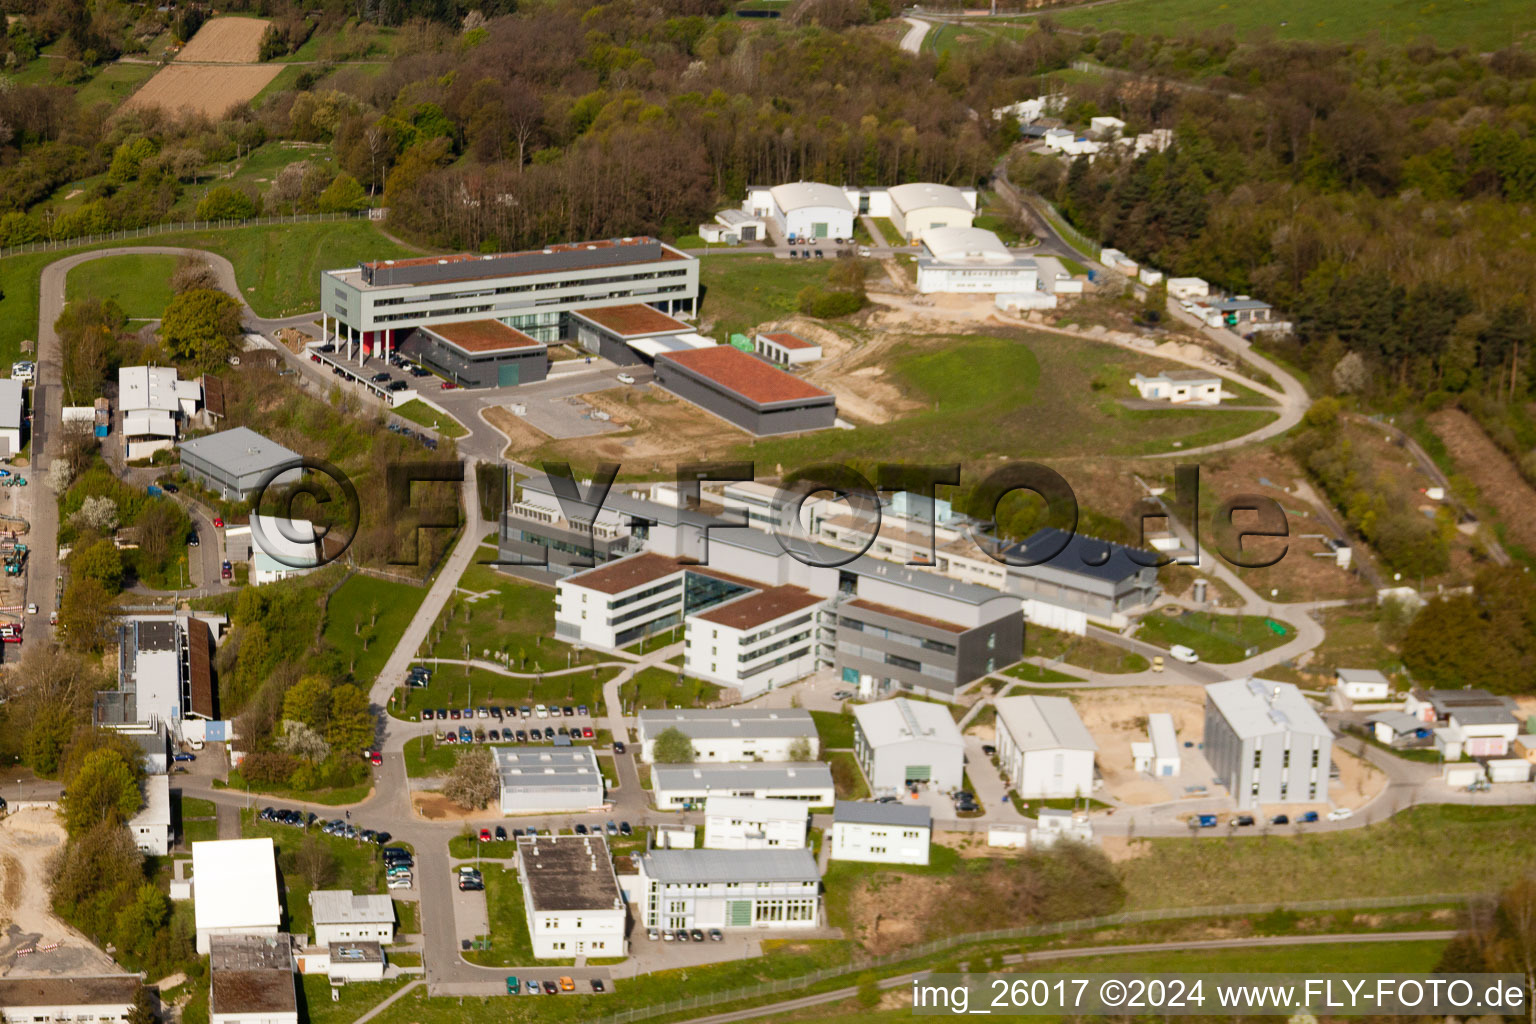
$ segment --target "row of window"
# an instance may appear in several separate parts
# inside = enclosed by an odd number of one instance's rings
[[[890,628],[879,626],[841,615],[838,620],[839,627],[860,631],[872,635],[928,650],[951,655],[955,654],[957,649],[955,645],[941,641],[919,637]]]
[[[807,614],[775,627],[744,637],[741,642],[743,646],[749,646],[767,638],[812,622],[812,614]],[[714,635],[718,637],[718,630],[714,630]]]
[[[653,280],[664,278],[686,277],[686,269],[644,272],[601,278],[585,278],[574,280],[564,278],[521,285],[493,287],[479,287],[471,289],[377,299],[371,304],[375,307],[380,307],[498,295],[518,294],[575,287],[585,287]],[[337,287],[338,296],[345,298],[345,292]]]
[[[955,681],[956,677],[954,669],[917,661],[873,648],[868,648],[846,640],[839,640],[835,648],[840,654],[918,672],[932,679],[949,682]]]

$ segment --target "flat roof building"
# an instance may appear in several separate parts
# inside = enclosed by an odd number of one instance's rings
[[[884,795],[902,791],[912,784],[925,784],[937,790],[948,791],[961,788],[964,774],[964,741],[947,705],[899,697],[854,706],[854,754],[873,793]]]
[[[1169,370],[1150,376],[1139,373],[1134,375],[1130,382],[1143,400],[1156,401],[1166,401],[1172,404],[1218,405],[1223,398],[1222,379],[1216,374],[1198,370]]]
[[[805,752],[803,760],[814,759],[819,752],[819,740],[815,724],[809,712],[803,709],[734,707],[721,709],[641,709],[637,716],[636,734],[641,743],[641,759],[647,763],[653,763],[656,738],[667,730],[676,729],[692,742],[696,763],[771,761],[792,761],[797,747]]]
[[[707,849],[796,849],[805,847],[809,822],[809,805],[799,801],[766,798],[711,796],[705,802],[705,829],[703,846]]]
[[[655,850],[635,856],[639,877],[639,906],[644,927],[672,929],[779,929],[816,927],[820,921],[820,876],[814,855],[804,848],[791,850],[769,849],[737,850]]]
[[[780,366],[797,366],[817,361],[822,358],[822,347],[789,332],[775,332],[773,333],[760,333],[755,336],[755,351],[761,356]]]
[[[401,353],[459,386],[471,388],[516,386],[546,380],[549,362],[547,344],[494,318],[420,326],[404,337],[399,346]]]
[[[592,746],[553,748],[526,746],[495,746],[493,750],[501,787],[500,800],[501,813],[506,815],[536,812],[578,811],[595,809],[604,805],[604,784]]]
[[[320,541],[312,523],[307,520],[281,518],[263,515],[252,515],[250,531],[252,583],[258,585],[307,574],[320,566],[322,555]]]
[[[524,836],[517,839],[516,867],[524,895],[525,913],[536,959],[560,959],[572,957],[621,957],[626,955],[625,929],[626,908],[604,836]]]
[[[141,852],[153,856],[164,856],[168,854],[173,840],[169,787],[169,776],[162,774],[145,775],[143,782],[144,807],[128,821],[128,827],[134,838],[135,845]]]
[[[277,939],[281,916],[274,845],[271,838],[195,842],[192,844],[194,905],[198,953],[207,955],[215,937],[248,936]]]
[[[196,616],[179,613],[175,615],[143,615],[119,623],[119,662],[117,687],[95,693],[92,721],[98,726],[128,733],[153,732],[162,727],[178,739],[186,738],[190,720],[210,721],[217,718],[212,670],[213,638],[208,623]]]
[[[917,289],[921,293],[1034,293],[1039,291],[1037,268],[1033,260],[1010,251],[992,231],[966,226],[932,228],[923,233],[923,252],[918,259]]]
[[[690,674],[737,690],[742,699],[748,699],[811,674],[817,668],[815,625],[826,599],[801,587],[785,585],[758,590],[686,617],[685,644],[685,668]],[[815,750],[814,734],[810,743]]]
[[[279,487],[298,482],[301,474],[299,454],[244,426],[184,441],[178,446],[182,469],[192,479],[227,501],[249,501],[254,498],[262,482],[269,474],[273,474],[272,486]]]
[[[1380,671],[1372,669],[1336,668],[1336,687],[1341,697],[1349,701],[1378,701],[1385,700],[1391,695],[1391,681]]]
[[[1094,762],[1097,746],[1069,699],[1062,697],[1017,696],[994,701],[997,718],[996,745],[1001,772],[1021,798],[1028,799],[1074,798],[1090,796],[1094,789]]]
[[[685,809],[704,805],[709,798],[720,796],[801,801],[809,807],[830,807],[834,803],[835,791],[830,768],[826,763],[810,762],[685,765],[655,765],[652,769],[653,795],[658,810]]]
[[[1121,629],[1128,621],[1128,617],[1151,605],[1160,591],[1155,563],[1158,554],[1047,526],[1023,541],[1002,547],[1000,553],[1008,562],[1005,589],[1022,599],[1025,621],[1083,636],[1090,621]],[[1017,564],[1028,561],[1038,564]]]
[[[211,945],[209,969],[210,985],[209,1024],[297,1024],[299,1016],[291,935],[278,933],[271,936],[223,935],[215,937]]]
[[[655,384],[751,434],[761,436],[811,431],[833,427],[837,418],[835,396],[731,345],[719,345],[659,353],[655,362]]]
[[[1296,686],[1257,678],[1222,681],[1206,687],[1204,754],[1217,777],[1223,778],[1239,809],[1250,810],[1264,804],[1327,802],[1333,736],[1331,730]]]
[[[632,303],[624,305],[599,307],[575,310],[571,312],[572,336],[578,346],[590,353],[620,365],[637,365],[647,361],[642,354],[654,359],[657,353],[691,346],[676,340],[688,336],[697,337],[691,325],[645,304]]]
[[[828,849],[829,859],[919,865],[928,865],[931,836],[931,813],[926,806],[869,802],[837,801]]]
[[[176,367],[132,366],[118,368],[118,406],[122,414],[122,431],[126,459],[133,460],[150,457],[155,451],[172,449],[176,441],[179,424],[196,413],[202,399],[202,386],[195,381],[181,381]]]
[[[126,1024],[134,1007],[137,993],[143,982],[136,974],[111,975],[80,975],[0,978],[0,1020],[7,1024],[33,1024],[37,1022],[92,1021],[102,1024]]]
[[[394,941],[394,904],[388,894],[355,893],[349,889],[311,891],[308,897],[314,926],[314,942],[316,946],[365,940],[386,945]]]
[[[12,378],[0,378],[0,458],[8,459],[19,453],[24,444],[23,433],[25,414],[25,400],[24,383],[21,379]]]

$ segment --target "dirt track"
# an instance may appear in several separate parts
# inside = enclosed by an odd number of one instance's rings
[[[1508,539],[1529,550],[1536,550],[1536,522],[1530,518],[1530,510],[1536,507],[1536,491],[1525,480],[1512,460],[1492,442],[1472,418],[1458,409],[1444,409],[1427,418],[1430,426],[1444,442],[1456,465],[1477,488],[1481,497],[1495,512],[1507,532]]]

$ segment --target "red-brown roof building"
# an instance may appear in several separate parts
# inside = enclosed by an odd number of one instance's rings
[[[835,396],[759,358],[728,345],[717,346],[662,353],[656,357],[655,378],[657,385],[754,435],[762,436],[828,429],[836,424]]]

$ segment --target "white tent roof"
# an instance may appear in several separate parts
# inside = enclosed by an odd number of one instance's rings
[[[772,187],[769,191],[774,201],[781,210],[787,211],[809,207],[831,207],[853,212],[853,208],[844,192],[839,188],[818,182],[796,182]]]
[[[933,258],[943,262],[978,261],[989,263],[1012,263],[1015,257],[993,232],[979,228],[944,227],[927,230],[923,236],[923,244]]]
[[[932,183],[910,183],[889,187],[888,192],[890,200],[896,207],[904,212],[921,208],[944,207],[957,209],[967,212],[973,212],[973,207],[960,190],[952,186]]]
[[[277,927],[280,922],[274,843],[270,838],[196,842],[192,844],[195,918],[197,929]]]

